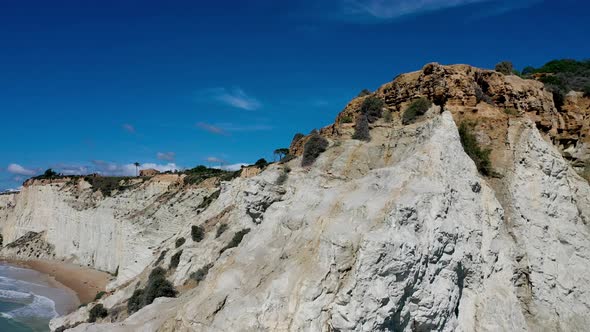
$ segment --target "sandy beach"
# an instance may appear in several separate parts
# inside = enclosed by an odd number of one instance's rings
[[[84,304],[93,301],[97,293],[105,290],[106,285],[113,277],[107,273],[69,263],[58,261],[32,260],[11,260],[3,259],[0,261],[13,265],[28,268],[39,272],[48,275],[55,286],[69,289],[74,292],[80,302]]]

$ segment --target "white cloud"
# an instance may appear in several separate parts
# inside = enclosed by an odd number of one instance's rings
[[[225,88],[215,88],[213,89],[209,89],[202,92],[201,96],[229,106],[241,109],[250,111],[259,109],[262,106],[259,100],[246,94],[241,88],[234,88],[230,90]]]
[[[217,126],[208,123],[202,122],[200,122],[196,124],[197,127],[201,129],[214,134],[227,136],[229,134],[226,132],[221,128]]]
[[[239,170],[243,167],[241,166],[247,166],[250,164],[244,163],[238,163],[234,164],[220,166],[216,166],[212,168],[220,169],[228,171],[234,171]]]
[[[497,0],[339,0],[340,6],[339,10],[340,14],[343,18],[354,19],[362,19],[391,20],[405,16],[463,6],[477,3],[492,2]]]
[[[157,155],[157,159],[167,161],[174,161],[175,159],[176,153],[174,152],[158,152]]]
[[[121,164],[103,161],[99,160],[92,161],[94,166],[93,169],[96,173],[107,176],[136,176],[136,167],[133,163],[125,164]],[[147,169],[155,169],[161,172],[173,171],[181,169],[174,163],[161,164],[151,163],[144,163],[139,166],[138,170]]]
[[[124,124],[123,123],[122,128],[129,133],[135,134],[136,132],[136,130],[134,126],[130,124]]]
[[[210,163],[224,163],[224,160],[220,158],[211,156],[209,158],[208,156],[205,160]]]
[[[9,172],[13,174],[29,176],[35,175],[36,171],[32,169],[28,169],[18,164],[14,163],[8,165],[7,170]]]

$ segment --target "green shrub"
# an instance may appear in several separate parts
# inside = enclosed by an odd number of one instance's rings
[[[183,245],[185,242],[186,241],[184,237],[181,237],[177,239],[175,243],[175,247],[177,248]]]
[[[327,148],[329,144],[327,140],[318,134],[313,134],[309,139],[304,145],[304,149],[301,166],[306,167],[312,165],[320,154],[324,152]]]
[[[365,99],[361,105],[360,112],[366,116],[369,123],[373,123],[382,116],[382,110],[384,106],[384,102],[380,99],[374,96],[370,96]]]
[[[479,172],[484,175],[490,175],[492,170],[491,167],[491,162],[489,156],[492,150],[486,149],[482,149],[477,141],[475,136],[466,122],[462,122],[459,127],[459,131],[461,143],[466,153],[474,162]]]
[[[135,187],[136,185],[129,184],[128,180],[132,178],[128,177],[114,177],[92,176],[84,177],[84,180],[89,183],[94,191],[100,191],[105,198],[112,195],[114,190],[121,191]]]
[[[165,278],[165,270],[159,267],[152,271],[148,279],[148,282],[145,289],[143,302],[144,306],[152,303],[155,298],[162,297],[176,297],[177,292],[173,285]],[[182,251],[178,252],[181,253]]]
[[[191,237],[194,242],[199,242],[204,239],[204,231],[203,227],[194,225],[192,226],[191,227]]]
[[[501,73],[505,75],[511,75],[513,72],[513,66],[511,62],[507,61],[503,61],[497,64],[496,63],[495,69],[496,71]]]
[[[254,165],[261,169],[265,168],[268,164],[268,163],[264,158],[260,158],[262,159],[257,160],[255,164]]]
[[[506,107],[508,108],[504,108],[504,113],[510,116],[518,116],[520,115],[520,111],[519,113],[518,109],[511,107]]]
[[[198,270],[192,273],[191,272],[190,278],[198,282],[200,282],[205,279],[209,271],[213,265],[214,264],[207,264]]]
[[[409,124],[415,121],[416,118],[425,114],[431,106],[433,104],[426,98],[422,97],[412,102],[407,108],[404,112],[402,118],[402,124]]]
[[[220,224],[217,229],[216,234],[216,238],[218,238],[228,229],[228,225],[226,224]]]
[[[168,251],[169,250],[165,250],[161,252],[159,256],[154,265],[159,265],[165,257]]]
[[[590,85],[586,85],[583,89],[583,93],[584,97],[590,97]]]
[[[361,90],[357,96],[357,98],[359,97],[363,97],[371,94],[371,91],[367,89],[363,89],[362,92]]]
[[[96,322],[97,318],[104,318],[108,316],[108,311],[104,308],[103,304],[98,304],[91,308],[89,312],[89,317],[88,322],[92,323]]]
[[[170,269],[174,269],[178,267],[183,250],[180,250],[172,256],[170,262],[169,267]]]
[[[355,127],[355,131],[352,137],[353,139],[365,141],[369,142],[371,138],[370,136],[369,125],[368,120],[366,115],[362,114],[360,114],[357,118],[356,124]]]
[[[340,118],[340,123],[352,123],[353,121],[352,117],[351,117],[347,115],[344,116]]]
[[[221,249],[220,254],[227,250],[231,248],[237,247],[241,242],[244,236],[250,232],[250,228],[246,228],[234,234],[234,236],[230,242],[223,248]]]
[[[97,293],[95,297],[94,301],[96,301],[102,298],[106,293],[105,291],[101,291]]]
[[[392,112],[386,109],[382,111],[382,116],[384,120],[384,121],[389,123],[393,121],[393,117]]]
[[[136,289],[128,301],[127,306],[128,311],[130,314],[135,312],[142,308],[144,305],[144,289]]]

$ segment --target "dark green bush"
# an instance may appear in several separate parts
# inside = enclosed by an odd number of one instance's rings
[[[513,74],[513,66],[511,62],[507,61],[503,61],[497,64],[496,63],[495,69],[496,71],[501,73],[505,75],[509,75]]]
[[[216,234],[216,238],[218,238],[228,229],[228,225],[226,224],[220,224],[217,229]]]
[[[460,139],[465,152],[474,162],[479,172],[484,175],[490,175],[492,170],[491,167],[491,162],[489,156],[492,150],[486,149],[482,149],[477,141],[475,136],[472,132],[470,127],[466,122],[462,122],[459,127]]]
[[[357,96],[357,98],[359,97],[363,97],[371,94],[371,91],[367,89],[363,89],[362,92],[361,90]]]
[[[393,120],[393,116],[391,111],[386,109],[382,111],[382,116],[385,122],[392,122]]]
[[[175,243],[175,247],[177,248],[183,245],[186,241],[184,237],[181,237],[177,239]]]
[[[144,305],[144,289],[136,289],[128,301],[127,307],[130,314],[135,312],[142,308]]]
[[[159,267],[154,269],[148,278],[148,282],[145,289],[143,302],[144,306],[152,303],[155,298],[162,297],[176,297],[177,292],[173,285],[165,278],[165,270]],[[178,252],[181,253],[182,251]]]
[[[349,116],[346,115],[346,116],[341,117],[340,119],[340,123],[352,123],[353,121],[353,119]]]
[[[192,240],[196,242],[200,242],[204,237],[204,231],[203,227],[194,225],[192,226],[191,227],[191,236]]]
[[[262,159],[257,160],[255,164],[254,165],[261,169],[264,168],[268,165],[268,163],[264,158],[260,158]]]
[[[329,144],[327,140],[318,134],[313,134],[309,139],[304,145],[304,149],[301,166],[306,167],[312,165],[320,154],[324,152],[327,148]]]
[[[183,250],[180,250],[172,256],[170,262],[169,267],[170,269],[174,269],[178,267]]]
[[[106,293],[105,291],[101,291],[97,293],[95,297],[94,301],[96,301],[102,298]]]
[[[250,232],[250,228],[246,228],[234,234],[234,236],[230,242],[223,248],[221,249],[220,253],[222,253],[227,250],[231,248],[237,247],[241,242],[244,236]]]
[[[165,277],[166,271],[160,267],[157,267],[150,273],[147,284],[145,289],[136,289],[131,297],[129,298],[127,307],[130,314],[135,312],[147,305],[153,303],[154,299],[160,297],[176,297],[177,292],[173,285]]]
[[[213,265],[214,264],[207,264],[198,270],[192,273],[191,272],[190,278],[197,281],[198,282],[200,282],[205,279],[209,271]]]
[[[367,141],[367,142],[371,140],[368,120],[366,115],[362,114],[360,114],[357,118],[354,134],[353,134],[352,138],[358,140]]]
[[[379,119],[382,115],[382,110],[384,106],[384,102],[380,99],[374,96],[370,96],[365,99],[361,105],[360,112],[366,116],[369,123],[372,123]]]
[[[92,176],[88,176],[83,179],[89,183],[94,191],[100,191],[103,195],[105,197],[111,196],[114,190],[121,191],[135,187],[137,185],[128,184],[131,177],[114,177]]]
[[[412,102],[404,112],[402,118],[402,124],[409,124],[415,121],[416,118],[425,114],[432,104],[427,98],[422,97]]]
[[[585,97],[590,97],[590,85],[586,85],[583,89],[584,98]]]
[[[169,250],[165,250],[161,252],[159,256],[154,265],[159,265],[161,262],[165,257],[168,251]]]
[[[108,316],[108,311],[104,308],[103,304],[98,304],[91,308],[89,312],[89,317],[88,322],[92,323],[96,322],[97,318],[104,318]]]
[[[480,86],[476,86],[475,89],[476,102],[478,103],[482,101],[489,104],[493,105],[494,104],[492,98],[483,92],[483,91]]]
[[[504,113],[510,116],[519,116],[520,114],[519,110],[515,108],[511,107],[506,107],[508,108],[504,108]]]

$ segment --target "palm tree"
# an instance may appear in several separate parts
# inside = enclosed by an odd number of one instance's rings
[[[138,169],[140,165],[140,163],[136,162],[135,161],[134,165],[136,168],[136,176],[139,176],[139,172]]]

